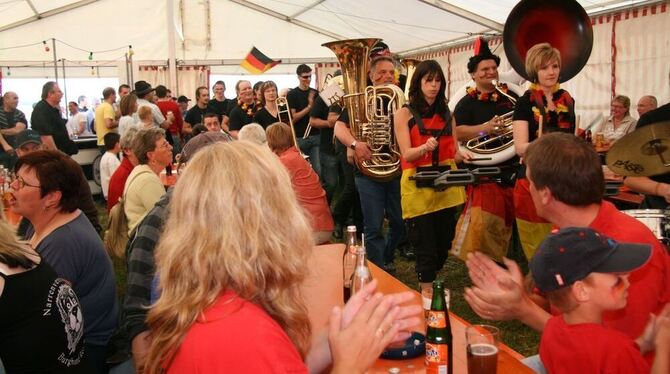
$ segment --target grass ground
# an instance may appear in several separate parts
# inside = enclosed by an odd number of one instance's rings
[[[465,263],[451,256],[438,276],[443,279],[447,278],[447,286],[450,290],[451,294],[450,306],[452,311],[467,321],[473,324],[485,323],[497,326],[502,332],[502,338],[505,344],[525,356],[536,354],[539,341],[539,334],[517,321],[510,321],[494,322],[481,319],[475,314],[463,298],[464,287],[469,286],[470,282]],[[414,261],[406,260],[400,256],[396,256],[396,277],[412,289],[418,290],[419,288],[414,267]],[[116,258],[113,262],[117,280],[117,288],[121,301],[125,291],[126,277],[126,263]],[[101,202],[96,202],[101,223],[105,228],[108,217],[105,204]],[[526,265],[521,254],[511,253],[510,257],[518,260],[522,267]]]

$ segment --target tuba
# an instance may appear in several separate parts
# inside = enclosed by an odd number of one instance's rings
[[[367,87],[368,57],[370,48],[380,39],[371,38],[369,39],[355,39],[331,42],[322,44],[334,52],[341,66],[345,94],[343,98],[344,104],[348,112],[351,132],[356,140],[366,142],[371,149],[372,155],[371,160],[363,160],[355,159],[356,165],[363,174],[373,179],[381,181],[389,181],[400,174],[400,155],[398,146],[393,133],[393,115],[395,111],[404,105],[404,94],[400,88],[391,84]]]
[[[409,58],[405,58],[400,61],[406,71],[406,81],[404,89],[405,99],[409,101],[409,91],[411,83],[411,80],[413,76],[417,66],[421,61],[421,60]]]

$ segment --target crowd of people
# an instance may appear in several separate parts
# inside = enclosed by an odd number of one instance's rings
[[[0,118],[1,161],[15,172],[5,204],[22,219],[17,232],[0,219],[0,338],[0,357],[8,372],[156,373],[167,372],[308,372],[364,373],[389,343],[404,341],[419,322],[420,306],[406,303],[414,297],[411,293],[380,295],[373,281],[341,307],[333,307],[327,331],[312,332],[301,287],[312,247],[340,239],[344,225],[355,224],[365,236],[364,243],[369,260],[392,274],[398,244],[408,240],[415,252],[417,281],[422,289],[431,287],[450,253],[465,259],[473,285],[465,290],[465,300],[480,317],[492,320],[516,319],[543,333],[538,356],[527,358],[527,366],[552,373],[632,371],[662,373],[670,370],[670,264],[667,250],[645,225],[603,200],[604,180],[600,157],[576,127],[575,99],[560,86],[561,53],[546,42],[533,46],[526,55],[526,72],[532,82],[524,93],[498,83],[499,59],[483,41],[467,65],[472,82],[451,112],[445,94],[446,77],[436,60],[421,61],[408,79],[408,102],[392,109],[389,137],[396,140],[401,173],[381,179],[365,172],[365,162],[374,157],[369,138],[357,137],[351,130],[361,114],[339,104],[329,105],[310,85],[313,70],[305,64],[296,69],[299,85],[282,95],[275,82],[236,82],[236,99],[226,99],[222,80],[209,87],[197,87],[193,106],[185,95],[175,99],[166,87],[142,81],[103,90],[101,103],[85,115],[77,102],[68,103],[69,121],[62,118],[59,107],[62,94],[56,82],[47,82],[29,123],[16,108],[17,96],[5,93]],[[416,173],[470,167],[476,155],[458,144],[473,138],[498,135],[505,128],[511,129],[514,155],[497,163],[501,173],[489,183],[435,189],[415,182]],[[122,226],[108,229],[105,235],[124,240],[122,251],[106,251],[91,192],[80,166],[69,156],[78,152],[74,139],[94,133],[102,156],[100,181],[109,212]],[[630,98],[618,95],[612,100],[611,115],[591,130],[611,143],[641,126],[670,118],[669,103],[657,109],[654,96],[645,96],[638,102],[639,121],[630,116]],[[387,45],[379,43],[368,56],[370,84],[385,87],[400,84],[400,76]],[[670,184],[642,177],[629,183],[644,192],[667,199]],[[110,255],[122,258],[127,266],[127,282],[119,303]],[[505,258],[516,234],[531,267],[526,277],[515,262]],[[166,189],[159,176],[174,163],[180,176],[175,186]]]

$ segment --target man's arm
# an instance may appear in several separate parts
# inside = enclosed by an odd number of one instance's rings
[[[291,108],[291,113],[293,122],[296,123],[302,119],[304,117],[309,114],[310,111],[314,103],[315,93],[315,91],[311,90],[310,91],[308,97],[308,104],[306,107],[299,111],[293,108]],[[290,108],[290,104],[289,102],[289,106]]]
[[[313,117],[313,115],[310,119],[309,123],[315,128],[327,128],[331,127],[328,120],[325,120],[318,117]]]
[[[355,142],[355,148],[354,152],[356,157],[361,160],[369,160],[372,155],[371,151],[369,147],[365,142],[361,141],[357,141],[351,133],[346,123],[338,120],[335,124],[334,132],[339,141],[349,149],[352,149],[351,145]]]
[[[27,127],[26,123],[22,122],[16,122],[14,127],[0,130],[0,133],[3,135],[13,136],[25,130]]]
[[[466,141],[481,135],[489,134],[495,131],[496,127],[500,127],[502,123],[497,115],[490,120],[478,125],[456,125],[456,136],[459,141]]]
[[[659,182],[653,180],[648,177],[626,177],[624,180],[624,185],[630,188],[631,190],[648,195],[652,195],[661,197],[665,199],[666,201],[670,201],[670,184]]]
[[[45,135],[47,136],[41,135],[41,140],[43,144],[43,148],[47,150],[58,150],[57,146],[56,146],[52,136],[50,135]]]

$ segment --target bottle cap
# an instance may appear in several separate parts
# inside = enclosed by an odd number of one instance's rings
[[[356,232],[356,226],[354,225],[349,225],[351,226],[347,226],[347,232]]]

